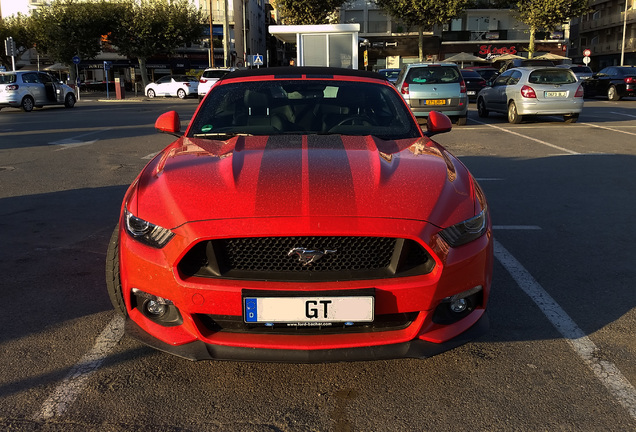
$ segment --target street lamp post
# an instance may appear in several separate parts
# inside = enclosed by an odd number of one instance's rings
[[[628,2],[630,0],[625,0],[624,17],[623,30],[622,39],[621,54],[621,58],[620,65],[623,66],[624,64],[625,45],[626,37],[627,18]]]
[[[213,26],[212,5],[212,0],[209,0],[209,54],[209,67],[213,67]]]

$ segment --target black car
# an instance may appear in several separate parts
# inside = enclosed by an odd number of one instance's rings
[[[476,100],[478,92],[486,86],[486,80],[477,72],[473,70],[466,69],[462,69],[461,72],[463,78],[465,82],[467,93],[468,98],[472,101]]]
[[[617,101],[626,96],[636,96],[636,67],[632,66],[611,66],[603,69],[599,72],[583,82],[585,94],[585,97],[605,96],[612,101]]]

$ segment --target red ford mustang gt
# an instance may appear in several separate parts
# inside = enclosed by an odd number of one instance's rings
[[[483,333],[488,327],[486,308],[491,282],[493,258],[491,224],[484,193],[464,165],[429,136],[451,130],[449,118],[433,111],[424,134],[401,96],[387,80],[373,73],[336,68],[270,68],[233,72],[216,83],[201,104],[183,135],[176,111],[163,114],[155,123],[158,130],[180,136],[146,166],[125,194],[118,226],[109,244],[106,275],[109,295],[116,309],[126,316],[127,333],[153,347],[191,360],[216,359],[293,362],[319,362],[409,357],[424,358],[458,346]]]

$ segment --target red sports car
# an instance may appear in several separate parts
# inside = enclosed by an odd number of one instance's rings
[[[180,132],[179,116],[174,111],[161,115],[155,124],[158,130],[180,136],[146,166],[125,194],[118,226],[108,246],[107,288],[114,307],[125,316],[127,333],[153,347],[191,360],[216,359],[293,362],[320,362],[408,357],[425,358],[457,346],[483,333],[488,327],[486,309],[492,277],[493,251],[491,225],[485,194],[463,164],[429,136],[452,129],[448,117],[433,111],[424,134],[401,96],[389,82],[375,73],[343,69],[292,67],[231,72],[215,84],[200,105],[184,134]]]

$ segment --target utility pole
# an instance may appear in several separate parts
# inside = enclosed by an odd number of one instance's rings
[[[228,0],[224,0],[224,10],[223,33],[224,57],[224,67],[229,67],[229,50],[230,46],[229,23]]]
[[[213,50],[213,23],[212,4],[212,0],[209,0],[208,6],[209,18],[209,67],[213,67],[214,63]]]

